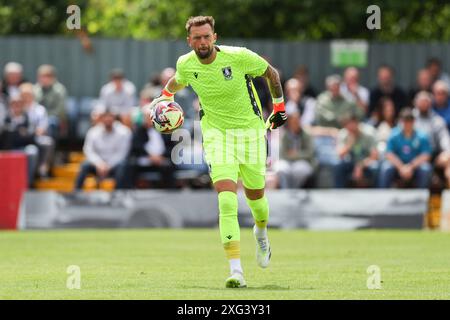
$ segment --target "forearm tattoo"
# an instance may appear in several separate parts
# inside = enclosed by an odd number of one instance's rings
[[[281,98],[283,95],[282,87],[278,71],[276,69],[269,65],[263,76],[265,77],[268,84],[271,95],[274,98]]]

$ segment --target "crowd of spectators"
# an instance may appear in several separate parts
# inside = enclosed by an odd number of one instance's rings
[[[410,89],[396,83],[394,69],[386,64],[377,69],[377,85],[370,89],[360,84],[360,70],[354,67],[346,68],[341,75],[333,74],[325,79],[325,91],[319,92],[309,82],[309,72],[305,66],[300,66],[289,80],[283,81],[288,121],[279,131],[280,137],[278,143],[280,159],[272,159],[270,170],[275,172],[277,188],[314,187],[317,183],[318,172],[328,167],[333,182],[329,187],[343,188],[352,187],[407,187],[430,188],[433,179],[439,180],[444,187],[450,187],[450,77],[444,72],[440,61],[433,57],[417,74],[416,83]],[[87,176],[94,175],[99,179],[114,177],[117,188],[135,188],[141,176],[156,177],[162,186],[168,188],[176,187],[176,171],[184,169],[193,170],[199,175],[207,175],[208,167],[202,158],[201,141],[194,123],[198,118],[199,103],[193,91],[188,87],[177,93],[175,98],[185,111],[185,127],[191,132],[191,156],[202,159],[200,164],[175,164],[171,155],[176,142],[172,141],[169,135],[162,135],[153,128],[150,120],[144,116],[140,107],[151,102],[175,73],[174,68],[166,68],[159,74],[151,78],[139,93],[131,80],[127,79],[123,70],[115,69],[111,71],[109,81],[101,87],[98,97],[92,104],[89,121],[91,125],[84,138],[83,150],[86,160],[81,166],[75,185],[75,189],[81,189]],[[3,79],[0,85],[0,149],[25,152],[28,160],[29,185],[32,186],[36,176],[43,178],[51,176],[51,167],[61,139],[69,134],[70,115],[67,111],[68,94],[66,88],[58,81],[56,69],[50,65],[41,65],[37,71],[36,84],[23,79],[23,68],[19,63],[9,62],[4,66]],[[271,112],[270,94],[264,81],[254,79],[265,116]]]

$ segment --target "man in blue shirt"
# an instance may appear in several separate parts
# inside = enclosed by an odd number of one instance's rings
[[[394,179],[399,178],[405,182],[409,182],[413,180],[417,188],[428,188],[432,172],[432,168],[430,164],[431,154],[431,145],[427,136],[414,128],[414,115],[410,109],[405,109],[400,113],[401,124],[398,128],[394,129],[387,143],[386,160],[382,165],[379,180],[379,188],[390,188]]]

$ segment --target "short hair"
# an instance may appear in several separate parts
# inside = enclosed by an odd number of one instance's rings
[[[191,16],[187,21],[185,27],[188,34],[190,33],[190,30],[192,26],[201,26],[205,24],[209,24],[214,32],[215,19],[211,16]]]
[[[407,108],[402,109],[400,113],[400,119],[404,121],[411,121],[415,119],[414,115],[411,109],[412,108],[407,107]]]
[[[21,93],[30,93],[34,95],[34,87],[32,83],[26,82],[27,83],[22,83],[19,87]]]
[[[326,78],[326,86],[328,87],[334,84],[340,84],[342,81],[342,79],[340,75],[336,74],[332,75],[331,75],[327,77]]]
[[[20,63],[14,62],[10,62],[6,64],[4,68],[4,73],[5,75],[9,73],[22,73],[23,71],[23,67]]]
[[[432,94],[424,90],[417,93],[414,99],[414,104],[418,104],[416,103],[421,99],[425,99],[429,101],[430,102],[434,101],[433,100]]]
[[[395,74],[395,70],[391,65],[385,64],[383,64],[379,66],[377,70],[378,72],[382,69],[388,69],[393,75]]]
[[[432,65],[438,65],[440,68],[442,65],[442,63],[440,59],[436,57],[432,57],[428,59],[426,66],[429,67]]]
[[[54,66],[47,64],[43,64],[38,68],[37,73],[39,75],[45,74],[49,74],[53,76],[57,75],[56,74],[56,71]]]
[[[122,69],[118,68],[114,68],[116,69],[112,69],[110,73],[110,79],[122,79],[126,76],[125,75]]]
[[[449,88],[448,84],[444,81],[442,80],[437,80],[433,86],[433,91],[438,90],[443,90],[448,93],[449,93]]]

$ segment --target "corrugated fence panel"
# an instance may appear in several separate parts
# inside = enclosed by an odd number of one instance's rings
[[[166,67],[175,67],[177,58],[190,50],[185,40],[169,40],[147,41],[128,39],[91,38],[94,53],[86,53],[77,39],[58,37],[36,36],[38,37],[20,36],[15,37],[0,37],[0,68],[10,61],[17,61],[24,65],[26,79],[34,82],[36,78],[36,68],[45,62],[56,66],[60,80],[67,86],[70,96],[98,96],[101,86],[107,81],[110,70],[117,67],[123,68],[128,78],[136,84],[138,90],[153,76]],[[245,46],[269,58],[273,64],[281,70],[285,79],[291,76],[300,64],[309,67],[311,83],[319,90],[323,89],[325,77],[332,73],[342,73],[343,69],[332,67],[330,63],[330,49],[329,42],[288,42],[256,39],[252,40],[233,39],[221,40],[217,42],[229,45]],[[424,66],[427,59],[433,55],[443,60],[444,70],[449,70],[450,43],[370,43],[369,48],[368,66],[361,70],[361,82],[370,88],[376,84],[376,71],[378,66],[385,63],[395,66],[397,82],[406,89],[415,83],[417,71]]]

